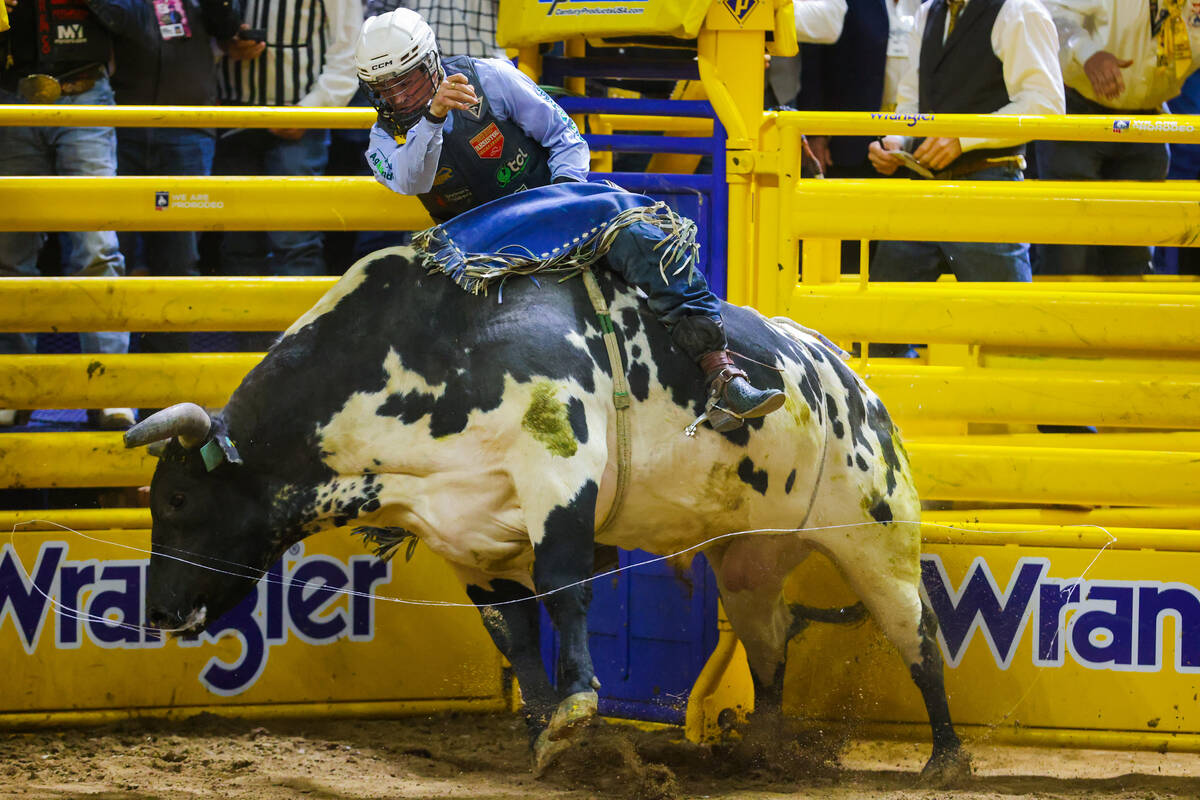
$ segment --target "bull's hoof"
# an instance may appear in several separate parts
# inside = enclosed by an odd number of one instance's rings
[[[920,785],[931,788],[947,788],[960,785],[967,781],[972,774],[972,762],[970,754],[964,748],[958,747],[933,753],[920,774]]]
[[[540,777],[559,755],[570,746],[570,740],[583,728],[587,726],[597,713],[598,695],[594,690],[572,694],[560,702],[546,727],[535,740],[533,749],[534,763],[533,771],[535,777]]]

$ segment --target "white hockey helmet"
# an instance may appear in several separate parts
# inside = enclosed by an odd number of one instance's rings
[[[372,103],[381,114],[396,124],[400,131],[405,131],[417,121],[432,99],[443,76],[436,40],[432,30],[419,14],[409,9],[400,8],[368,19],[363,23],[355,51],[356,72],[369,93]]]

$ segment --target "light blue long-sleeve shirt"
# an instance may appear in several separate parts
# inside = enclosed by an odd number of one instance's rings
[[[588,176],[590,151],[574,123],[551,98],[509,62],[501,59],[474,59],[474,66],[481,86],[474,88],[486,96],[495,117],[512,121],[549,150],[548,162],[552,178],[566,177],[585,182]],[[402,145],[377,125],[372,127],[366,158],[377,181],[398,193],[413,195],[432,190],[445,131],[453,130],[454,113],[450,113],[443,124],[436,124],[423,117],[408,132]]]

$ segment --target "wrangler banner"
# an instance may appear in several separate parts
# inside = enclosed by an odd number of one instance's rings
[[[629,35],[663,35],[695,39],[712,1],[708,0],[504,0],[500,3],[497,38],[501,46],[515,47],[581,36],[610,37]]]
[[[145,531],[17,532],[0,543],[0,657],[5,665],[5,680],[0,683],[0,722],[110,709],[179,709],[218,706],[269,706],[273,704],[426,703],[432,708],[449,701],[502,704],[500,659],[473,608],[397,604],[395,598],[468,603],[465,594],[443,561],[420,547],[411,561],[380,562],[344,529],[318,535],[292,547],[243,602],[200,637],[171,639],[141,625],[150,535]]]
[[[923,592],[936,615],[952,718],[957,724],[1011,731],[1038,729],[1126,732],[1127,741],[1200,733],[1200,561],[1199,553],[1105,548],[930,545],[921,556]],[[926,724],[921,699],[897,653],[870,623],[855,629],[825,625],[812,625],[789,651],[785,706],[788,712],[811,718]],[[806,603],[815,600],[819,587],[842,583],[824,559],[809,559],[790,584]],[[843,584],[833,602],[854,599]]]

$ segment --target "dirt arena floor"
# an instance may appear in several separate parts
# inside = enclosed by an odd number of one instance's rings
[[[770,767],[734,747],[697,747],[682,741],[679,730],[640,731],[623,725],[596,724],[540,781],[530,776],[522,723],[513,715],[462,715],[385,720],[355,720],[258,723],[203,714],[182,722],[121,723],[96,728],[0,734],[0,798],[102,798],[106,800],[144,800],[151,798],[321,799],[326,800],[459,798],[463,800],[584,799],[677,800],[720,797],[729,800],[859,800],[865,798],[949,800],[1004,797],[1151,800],[1200,797],[1200,755],[1044,750],[973,744],[976,776],[954,789],[924,789],[915,781],[927,747],[904,743],[851,742],[831,757],[800,758],[797,749],[774,754]]]

